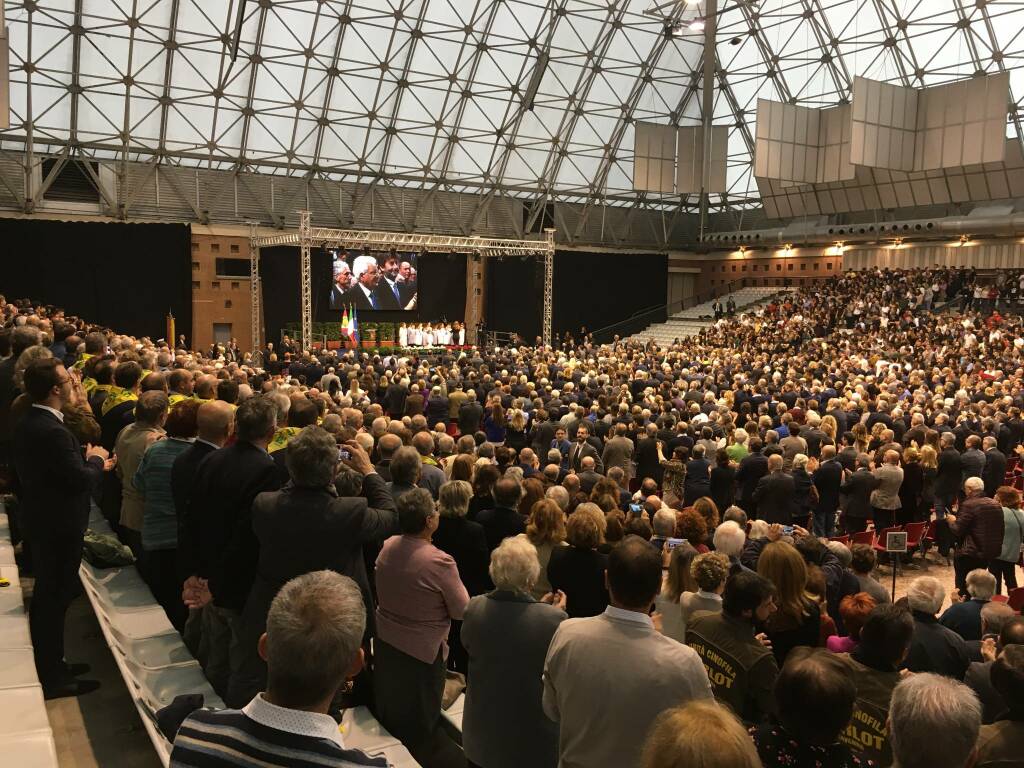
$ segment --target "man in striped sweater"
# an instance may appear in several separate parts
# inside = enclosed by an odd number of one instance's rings
[[[361,594],[354,581],[331,571],[317,571],[293,579],[282,588],[271,604],[265,634],[259,639],[259,652],[268,665],[268,691],[258,694],[243,710],[199,710],[187,718],[177,732],[171,756],[171,768],[221,768],[233,766],[308,768],[375,766],[385,768],[388,764],[384,757],[372,758],[358,750],[346,748],[337,723],[326,713],[338,687],[361,671],[364,661],[361,643],[365,627],[365,611]]]

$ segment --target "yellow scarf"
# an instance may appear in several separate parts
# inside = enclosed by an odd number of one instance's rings
[[[94,355],[87,353],[83,353],[81,357],[73,366],[74,370],[75,369],[81,370],[90,358],[94,357]]]
[[[284,427],[278,429],[268,447],[268,453],[272,453],[285,447],[292,438],[299,433],[300,429],[295,427]]]
[[[105,416],[111,410],[115,407],[123,403],[138,400],[138,396],[135,392],[112,386],[107,398],[103,402],[101,409],[101,415]]]
[[[169,406],[172,408],[183,401],[189,399],[188,397],[180,393],[169,393]]]
[[[91,395],[97,388],[99,386],[94,378],[90,377],[85,377],[82,381],[83,388],[87,395]]]

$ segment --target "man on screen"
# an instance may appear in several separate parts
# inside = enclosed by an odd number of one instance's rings
[[[334,284],[332,288],[330,300],[330,308],[333,310],[341,310],[352,298],[347,296],[353,287],[353,276],[352,271],[347,262],[343,258],[339,258],[334,261]]]
[[[382,301],[380,287],[380,275],[376,259],[369,255],[360,255],[354,261],[352,270],[356,280],[356,284],[346,297],[346,303],[353,303],[358,310],[376,310],[390,307]]]
[[[396,255],[390,254],[385,259],[381,270],[382,278],[378,285],[378,296],[381,302],[381,309],[394,310],[404,309],[406,303],[403,298],[398,280],[399,274],[399,262]]]
[[[397,281],[402,299],[402,306],[407,309],[413,308],[409,304],[416,298],[417,292],[416,273],[410,261],[401,261],[398,273]]]

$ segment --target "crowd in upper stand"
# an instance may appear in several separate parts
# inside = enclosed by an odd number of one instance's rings
[[[92,507],[99,507],[134,555],[143,577],[230,710],[193,712],[176,732],[173,765],[383,765],[381,760],[347,748],[334,720],[341,708],[364,702],[422,765],[519,766],[986,766],[1018,761],[1024,734],[1024,620],[997,594],[1016,588],[1024,520],[1013,470],[1024,441],[1024,328],[1013,293],[1022,276],[937,268],[850,272],[786,294],[757,312],[724,314],[700,334],[669,346],[621,341],[599,346],[583,333],[573,345],[394,353],[295,351],[261,369],[235,347],[205,355],[96,327],[52,307],[0,300],[0,449],[13,497],[7,507],[36,586],[30,618],[37,668],[47,696],[78,695],[99,686],[65,658],[62,616],[74,593],[83,534]],[[927,540],[955,569],[952,605],[942,580],[921,574],[895,604],[878,575],[875,541],[855,534],[931,522]],[[463,755],[441,724],[442,697],[464,680]],[[991,281],[1005,286],[999,297],[978,294]]]

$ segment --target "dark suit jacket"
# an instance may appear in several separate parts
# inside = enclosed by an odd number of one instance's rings
[[[955,495],[961,487],[961,458],[959,452],[954,448],[950,447],[943,450],[939,453],[937,461],[937,470],[934,488],[934,493],[941,498]]]
[[[476,400],[464,402],[460,407],[458,414],[458,426],[460,434],[467,435],[473,435],[480,427],[481,421],[483,417],[483,406]]]
[[[525,521],[518,511],[505,508],[495,508],[480,511],[475,520],[483,527],[489,551],[493,551],[506,538],[525,532]]]
[[[134,411],[137,401],[127,401],[111,408],[105,415],[101,415],[99,422],[101,430],[101,445],[110,452],[112,452],[118,435],[123,428],[134,422]]]
[[[409,395],[409,390],[398,384],[392,384],[387,389],[381,404],[385,411],[393,418],[400,418],[404,412],[406,399]]]
[[[253,500],[260,493],[277,489],[276,467],[273,460],[266,452],[250,443],[240,442],[213,452],[199,465],[187,504],[186,533],[182,562],[190,572],[207,578],[216,606],[238,610],[242,608],[252,586],[258,559],[258,543],[253,533],[251,513]]]
[[[1000,714],[1006,710],[1006,705],[1004,699],[992,685],[990,679],[990,671],[994,662],[972,662],[965,673],[964,682],[974,691],[983,707],[982,722],[986,724],[994,722]]]
[[[818,491],[818,502],[816,506],[816,512],[820,514],[832,514],[840,507],[840,488],[842,484],[842,466],[837,460],[833,459],[821,463],[813,475],[813,482]]]
[[[88,525],[90,495],[103,474],[103,462],[97,457],[85,459],[78,441],[61,420],[48,411],[32,406],[18,422],[13,437],[13,462],[20,485],[19,497],[22,507],[22,517],[34,540],[80,538]]]
[[[686,463],[686,474],[684,482],[684,504],[688,506],[693,504],[697,499],[710,494],[710,479],[711,463],[704,457],[703,459],[692,459]]]
[[[752,514],[752,509],[756,511],[756,504],[753,499],[754,491],[761,478],[767,474],[768,461],[766,456],[758,453],[747,455],[740,461],[736,476],[737,492],[737,497],[748,514]],[[746,506],[753,504],[750,510]]]
[[[660,483],[663,475],[663,470],[658,459],[656,439],[646,437],[638,441],[634,455],[637,465],[637,476],[640,480],[649,477]]]
[[[432,539],[433,545],[452,556],[456,563],[460,578],[471,596],[485,593],[492,587],[488,571],[490,556],[485,530],[481,524],[464,518],[442,517]]]
[[[840,492],[848,496],[847,505],[844,512],[847,516],[855,518],[871,518],[873,513],[870,500],[871,492],[880,485],[881,480],[873,475],[869,470],[862,469],[855,472],[841,485]]]
[[[404,415],[413,416],[423,414],[424,410],[424,399],[422,394],[416,393],[411,393],[406,397],[404,409]]]
[[[754,491],[753,498],[757,505],[757,511],[758,519],[762,519],[770,523],[791,524],[793,515],[795,511],[793,502],[795,489],[794,477],[781,471],[768,474],[760,479]]]
[[[1006,456],[996,448],[992,448],[985,452],[985,463],[982,476],[985,486],[985,496],[994,497],[996,490],[1004,484],[1007,462]]]
[[[599,451],[593,445],[588,442],[578,443],[573,442],[570,447],[568,455],[569,461],[569,468],[579,473],[581,472],[583,458],[590,456],[595,460],[595,471],[600,474],[604,472],[604,469]]]
[[[211,444],[197,440],[181,454],[175,458],[171,472],[171,488],[177,519],[179,543],[184,542],[186,537],[185,522],[188,518],[188,506],[191,490],[196,474],[201,463],[208,455],[219,449]],[[192,574],[182,567],[184,563],[179,563],[179,575],[183,581]]]

